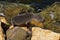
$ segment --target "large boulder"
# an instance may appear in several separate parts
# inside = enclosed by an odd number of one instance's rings
[[[15,27],[11,29],[8,29],[6,33],[7,35],[7,40],[30,40],[30,37],[26,37],[28,36],[28,33],[26,31],[19,27]]]
[[[38,28],[40,27],[33,27],[32,30],[32,36],[31,40],[56,40],[60,40],[59,38],[60,36],[60,34],[58,33],[53,32],[49,30]]]

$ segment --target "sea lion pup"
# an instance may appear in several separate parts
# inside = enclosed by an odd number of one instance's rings
[[[26,24],[32,20],[35,20],[43,22],[44,20],[44,18],[39,14],[27,13],[28,14],[23,14],[16,16],[11,19],[11,23],[15,25],[19,25]]]
[[[19,26],[25,24],[27,25],[30,21],[31,23],[31,20],[35,20],[39,22],[43,22],[44,21],[44,17],[39,14],[29,13],[25,13],[27,14],[22,14],[14,17],[11,19],[11,23],[14,25],[18,25]]]

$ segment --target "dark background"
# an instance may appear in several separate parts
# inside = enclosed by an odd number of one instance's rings
[[[29,4],[34,7],[38,9],[41,9],[47,7],[45,6],[49,6],[55,2],[60,2],[60,0],[0,0],[1,1],[11,2],[20,3]]]

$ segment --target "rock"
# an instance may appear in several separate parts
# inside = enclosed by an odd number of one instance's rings
[[[8,29],[6,33],[7,33],[7,40],[25,40],[29,39],[30,40],[29,37],[27,39],[27,35],[28,35],[26,31],[25,32],[22,28],[18,27],[15,27],[11,29]]]
[[[5,40],[5,38],[3,37],[5,37],[3,33],[3,30],[1,26],[1,21],[0,23],[0,40]]]
[[[14,28],[14,25],[10,25],[9,28],[10,29]]]
[[[31,40],[60,40],[59,37],[60,39],[60,34],[58,33],[53,32],[49,30],[42,29],[38,27],[33,27],[32,30],[32,36]]]
[[[6,20],[4,16],[0,16],[0,21],[8,25],[9,25]]]

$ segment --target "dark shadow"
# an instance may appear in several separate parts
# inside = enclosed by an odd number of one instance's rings
[[[3,30],[4,34],[6,34],[7,28],[8,30],[10,25],[8,25],[2,22],[1,25],[1,26]]]
[[[1,26],[3,30],[3,32],[5,35],[5,40],[7,40],[6,32],[9,28],[10,25],[4,24],[6,23],[1,22]]]

